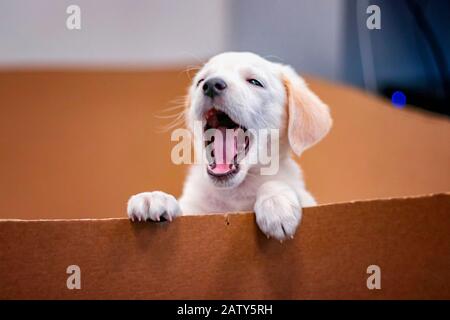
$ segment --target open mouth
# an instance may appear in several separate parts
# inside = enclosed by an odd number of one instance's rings
[[[205,138],[205,147],[207,151],[208,164],[207,171],[209,175],[222,180],[232,178],[239,170],[239,163],[245,156],[249,149],[250,141],[249,137],[246,133],[248,129],[233,121],[225,112],[217,110],[213,108],[205,113],[205,117],[206,123],[204,128],[204,132],[209,131],[210,139]]]

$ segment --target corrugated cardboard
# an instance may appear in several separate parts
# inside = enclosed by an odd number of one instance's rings
[[[109,298],[184,299],[382,299],[450,299],[450,193],[416,198],[380,200],[329,205],[305,209],[302,224],[295,239],[281,243],[266,238],[256,227],[253,214],[246,214],[182,217],[171,223],[149,223],[133,224],[126,219],[86,220],[0,221],[0,298],[54,299]],[[68,290],[66,269],[70,265],[78,265],[81,270],[81,289]],[[368,290],[366,283],[368,276],[367,267],[371,265],[378,265],[381,269],[381,289]]]
[[[444,118],[413,110],[397,110],[384,100],[345,86],[309,79],[312,89],[331,107],[335,127],[326,139],[299,159],[305,174],[307,184],[320,203],[345,202],[305,209],[303,221],[294,240],[282,244],[265,238],[258,229],[252,213],[178,218],[174,223],[152,223],[132,224],[124,218],[126,201],[131,194],[147,190],[163,190],[179,196],[186,167],[172,165],[170,133],[158,131],[165,122],[154,115],[163,115],[167,102],[184,93],[189,80],[182,72],[0,72],[0,147],[2,155],[0,170],[0,219],[59,219],[92,218],[88,220],[0,220],[0,299],[90,298],[229,299],[235,298],[310,299],[314,298],[363,299],[397,298],[404,299],[450,299],[450,195],[446,192],[450,191],[450,122]],[[68,265],[78,265],[81,269],[82,290],[69,290],[66,285]],[[366,285],[368,265],[378,265],[381,269],[381,290],[369,290]],[[361,199],[376,200],[352,202]]]

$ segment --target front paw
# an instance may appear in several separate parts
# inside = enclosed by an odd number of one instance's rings
[[[181,214],[181,211],[177,201],[173,196],[160,191],[155,191],[153,192],[146,192],[140,193],[131,197],[128,202],[127,209],[128,217],[133,221],[137,220],[142,221],[150,220],[155,221],[161,221],[161,218],[171,221],[176,217]]]
[[[262,186],[258,193],[257,199],[255,203],[254,209],[256,217],[256,221],[261,231],[269,237],[273,237],[281,241],[293,237],[300,222],[301,218],[301,207],[299,199],[295,192],[287,186],[273,183],[271,182]]]

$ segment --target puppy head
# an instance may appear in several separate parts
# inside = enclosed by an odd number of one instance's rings
[[[270,141],[270,138],[260,136],[269,134],[271,129],[279,130],[280,146],[285,139],[297,155],[320,140],[331,128],[331,120],[328,109],[307,87],[301,78],[288,66],[268,61],[257,55],[245,52],[228,52],[216,56],[209,60],[195,76],[189,90],[187,102],[187,118],[188,126],[193,128],[196,121],[202,124],[203,136],[194,138],[205,140],[201,147],[207,149],[208,162],[205,169],[210,179],[218,187],[235,187],[243,181],[250,169],[260,167],[259,154],[267,152],[268,144],[254,143],[258,141]],[[244,138],[237,139],[233,132],[243,134]],[[250,158],[257,161],[244,161]],[[287,152],[281,147],[281,153]],[[219,136],[213,133],[220,132]]]

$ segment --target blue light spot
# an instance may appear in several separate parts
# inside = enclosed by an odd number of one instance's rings
[[[406,104],[406,97],[404,93],[400,91],[395,91],[392,95],[391,100],[394,106],[398,108],[403,108]]]

